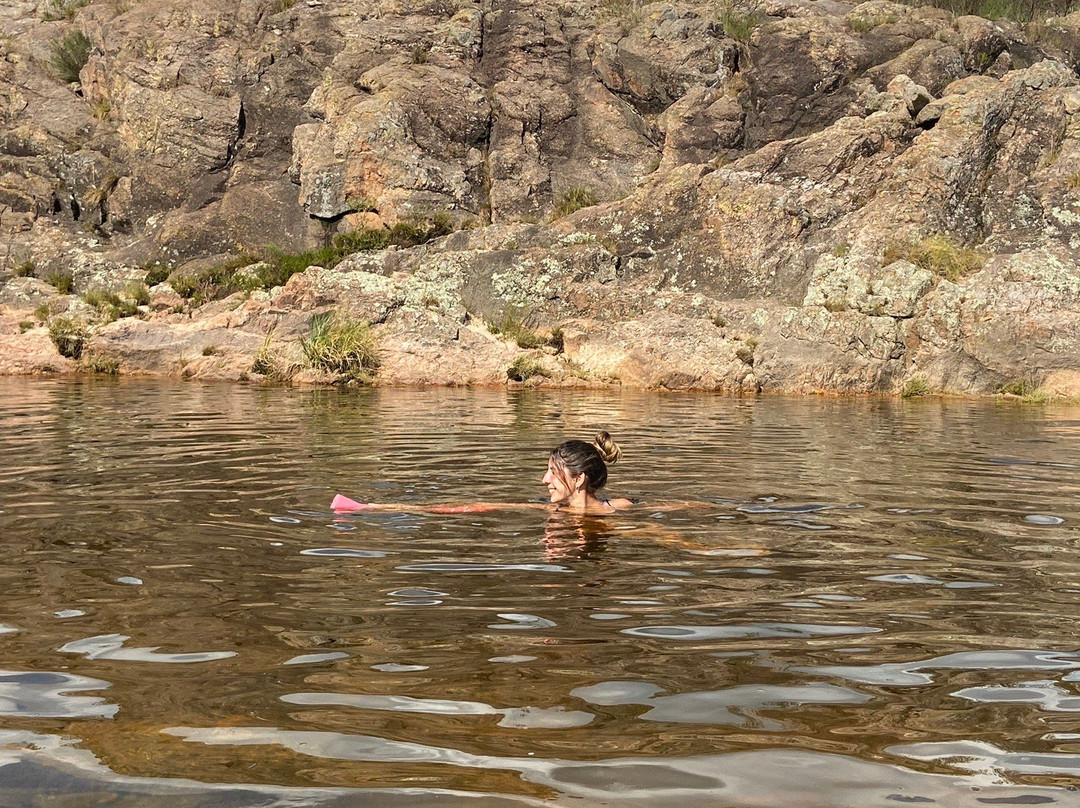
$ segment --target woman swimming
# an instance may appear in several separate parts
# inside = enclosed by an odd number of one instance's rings
[[[539,508],[548,509],[554,504],[556,510],[594,515],[610,513],[630,507],[633,503],[626,498],[600,499],[596,494],[607,482],[607,464],[614,464],[622,455],[621,449],[606,431],[600,431],[592,444],[579,440],[567,440],[551,451],[543,481],[549,492],[549,503],[479,503],[431,505],[419,505],[360,503],[339,495],[335,496],[330,508],[338,512],[366,510],[404,510],[434,513],[472,513],[506,509]]]
[[[579,440],[569,440],[559,445],[551,452],[543,482],[548,488],[549,500],[556,508],[579,513],[600,514],[612,512],[630,507],[633,503],[625,498],[601,499],[596,494],[607,483],[607,465],[617,463],[623,452],[607,431],[600,431],[592,444]]]

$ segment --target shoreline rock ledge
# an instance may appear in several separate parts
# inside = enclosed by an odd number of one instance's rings
[[[506,0],[11,0],[0,9],[0,374],[111,373],[301,383],[582,386],[782,393],[1011,395],[1034,400],[1080,398],[1080,13],[1020,25],[879,0],[763,0],[754,3]]]

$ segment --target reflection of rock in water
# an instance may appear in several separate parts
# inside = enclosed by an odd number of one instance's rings
[[[612,533],[610,522],[602,518],[556,511],[548,518],[542,543],[546,560],[573,558],[585,560],[597,560],[606,548],[607,542]]]

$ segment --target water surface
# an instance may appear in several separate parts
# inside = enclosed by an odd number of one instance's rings
[[[980,402],[722,398],[692,395],[445,390],[293,390],[144,381],[0,379],[0,802],[6,806],[503,806],[734,806],[777,808],[1028,805],[1080,806],[1080,561],[1080,409]],[[611,472],[610,493],[642,500],[633,512],[608,519],[550,518],[538,509],[443,516],[420,512],[333,515],[327,505],[337,491],[364,502],[541,501],[546,452],[565,437],[588,437],[599,426],[611,429],[627,454]]]

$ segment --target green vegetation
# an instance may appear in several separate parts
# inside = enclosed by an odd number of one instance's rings
[[[1007,19],[1023,23],[1055,16],[1065,15],[1077,10],[1076,0],[930,0],[925,4],[920,0],[902,0],[905,4],[917,6],[927,4],[947,10],[956,16],[973,15],[991,19]]]
[[[524,356],[518,356],[507,369],[507,376],[509,380],[520,382],[524,382],[533,377],[547,377],[548,374],[541,363],[535,359]]]
[[[18,322],[20,333],[24,333],[36,327],[36,322],[32,320],[26,320]]]
[[[562,328],[557,326],[552,329],[547,342],[555,351],[557,355],[563,353],[565,346],[565,336]]]
[[[60,78],[67,83],[75,83],[79,82],[80,71],[89,59],[92,43],[85,33],[80,30],[74,30],[52,42],[50,46],[50,63]]]
[[[27,259],[17,262],[11,266],[11,272],[16,277],[36,277],[36,265],[32,259]]]
[[[760,22],[755,9],[744,11],[739,9],[732,3],[725,3],[719,14],[719,20],[727,37],[744,44],[748,42],[753,32],[758,26]]]
[[[725,328],[729,322],[727,318],[721,314],[717,313],[710,317],[712,324],[718,328]]]
[[[116,358],[103,354],[93,354],[84,359],[82,365],[85,370],[95,373],[107,375],[118,375],[120,364]]]
[[[371,382],[379,366],[376,342],[367,322],[349,319],[339,313],[327,312],[311,317],[309,337],[301,341],[301,348],[311,367],[333,373],[354,381]]]
[[[77,360],[81,357],[86,338],[88,336],[85,324],[72,318],[64,317],[55,317],[49,323],[49,334],[60,355]]]
[[[132,300],[137,305],[141,306],[150,304],[150,297],[149,290],[146,284],[133,281],[127,284],[124,289],[124,294]]]
[[[41,20],[46,21],[70,20],[74,17],[77,10],[89,4],[91,0],[48,0],[42,13]]]
[[[43,303],[34,309],[34,315],[37,321],[42,322],[47,322],[54,314],[52,307],[49,303]]]
[[[895,15],[889,14],[859,14],[851,13],[845,19],[845,23],[848,29],[856,33],[866,33],[882,25],[897,23],[898,19]]]
[[[1050,398],[1036,380],[1030,378],[1008,380],[999,387],[997,392],[1002,395],[1021,399],[1026,403],[1046,403]]]
[[[1069,190],[1076,190],[1080,189],[1080,172],[1076,172],[1068,177],[1066,185]]]
[[[55,272],[45,278],[46,282],[55,287],[60,294],[71,294],[73,287],[73,275],[69,272]]]
[[[987,259],[985,255],[974,250],[959,245],[946,235],[938,234],[915,243],[887,245],[883,253],[883,266],[899,260],[906,260],[953,282],[982,268]]]
[[[901,391],[901,397],[906,398],[920,397],[930,394],[931,390],[929,384],[925,378],[921,376],[914,376],[905,384]]]
[[[139,312],[133,301],[122,298],[115,293],[101,290],[89,290],[81,296],[84,302],[96,309],[100,316],[105,320],[110,322],[123,317],[135,316]]]
[[[217,346],[213,345],[205,345],[202,350],[202,356],[206,357],[213,356],[220,354],[220,350]]]
[[[151,287],[166,281],[171,273],[171,268],[167,265],[159,261],[152,261],[143,266],[143,269],[146,273],[144,280],[146,286]]]
[[[576,187],[568,190],[558,199],[554,206],[553,213],[553,218],[558,219],[566,216],[580,209],[596,205],[598,201],[597,197],[585,188]]]
[[[331,244],[321,249],[299,253],[288,253],[269,246],[262,255],[245,254],[231,261],[208,268],[194,275],[182,275],[171,278],[170,282],[176,292],[197,306],[209,300],[219,299],[239,291],[252,291],[262,288],[267,289],[283,285],[294,275],[313,265],[331,269],[353,253],[383,249],[389,246],[408,247],[415,246],[452,232],[452,221],[447,214],[437,214],[428,221],[402,221],[389,228],[362,228],[335,236]],[[236,271],[250,266],[253,272],[240,274]]]
[[[429,44],[423,43],[417,45],[412,49],[410,59],[411,63],[416,65],[427,64],[431,48]]]

